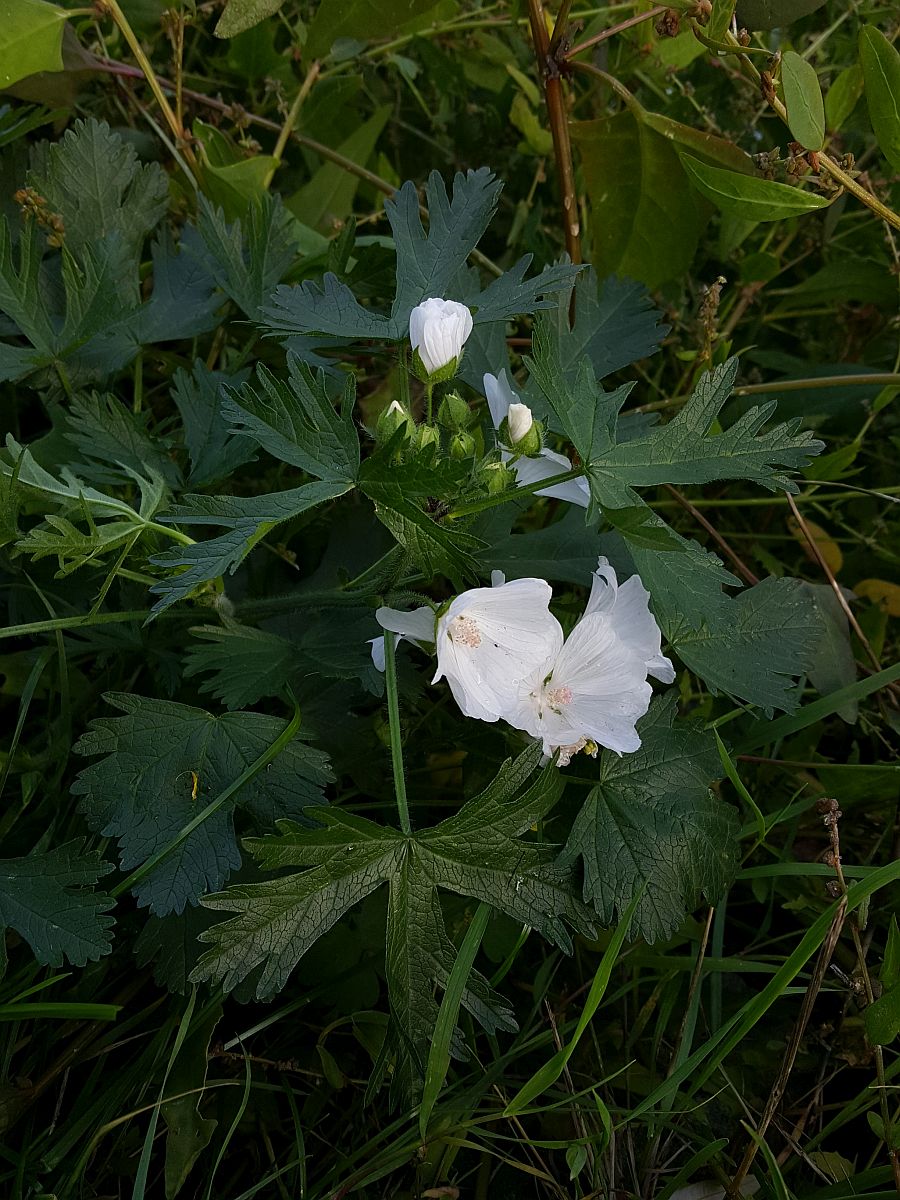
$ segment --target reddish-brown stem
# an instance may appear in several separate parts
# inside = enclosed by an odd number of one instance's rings
[[[659,5],[645,12],[639,13],[595,35],[572,47],[563,56],[568,60],[587,49],[592,47],[628,29],[660,15],[667,11],[667,5]]]
[[[542,0],[529,0],[529,16],[534,48],[546,102],[562,203],[566,249],[573,263],[581,263],[580,224],[571,147],[565,101],[558,61],[550,52],[551,41],[546,26]],[[559,26],[554,31],[554,39],[558,46],[564,32]]]
[[[671,485],[665,485],[667,490],[677,501],[710,535],[741,576],[749,585],[754,586],[760,582],[759,578],[752,572],[713,525],[684,495]]]

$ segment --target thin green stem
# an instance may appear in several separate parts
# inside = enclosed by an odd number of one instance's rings
[[[194,545],[196,540],[176,529],[156,522],[151,520],[145,523],[145,528],[150,529],[184,545]]]
[[[446,520],[455,519],[462,516],[471,515],[508,502],[520,496],[531,494],[586,475],[585,467],[576,467],[569,471],[542,480],[508,489],[496,495],[488,496],[459,506],[447,514]]]
[[[396,672],[395,645],[395,635],[390,631],[385,631],[384,637],[385,657],[385,678],[388,709],[392,764],[396,799],[401,829],[405,835],[409,835],[411,830],[403,765],[398,691]]]
[[[426,421],[429,426],[433,424],[433,395],[434,385],[430,382],[426,382],[424,386],[425,394]]]

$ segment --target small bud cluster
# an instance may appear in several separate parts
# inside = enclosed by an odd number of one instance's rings
[[[36,220],[37,224],[48,231],[48,245],[55,248],[62,247],[65,235],[65,228],[63,219],[61,215],[50,210],[46,199],[31,187],[23,187],[16,191],[14,198],[19,205],[24,218]]]

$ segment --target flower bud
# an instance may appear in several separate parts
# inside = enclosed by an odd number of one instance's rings
[[[464,343],[472,332],[473,322],[469,308],[459,302],[437,298],[428,298],[415,307],[410,314],[409,335],[413,353],[413,366],[422,381],[433,383],[442,382],[453,377],[462,354]]]
[[[433,426],[423,424],[417,427],[416,434],[416,445],[419,450],[423,451],[440,444],[440,438],[437,429]]]
[[[453,434],[450,440],[449,447],[450,456],[455,459],[465,459],[471,457],[475,448],[474,438],[468,432],[461,430]]]
[[[386,442],[403,426],[407,426],[406,435],[410,436],[415,430],[415,426],[409,414],[398,401],[394,400],[379,416],[376,423],[376,439],[380,442]]]
[[[483,477],[489,494],[498,494],[516,485],[516,474],[503,463],[490,463],[485,465]]]
[[[521,403],[511,403],[506,416],[501,424],[499,432],[501,441],[518,454],[533,457],[540,454],[543,442],[543,432],[540,423],[536,422],[529,407]]]
[[[457,393],[451,393],[442,400],[438,409],[437,418],[439,424],[452,431],[463,430],[470,424],[473,414],[467,403]]]

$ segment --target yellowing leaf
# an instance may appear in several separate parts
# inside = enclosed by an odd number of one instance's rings
[[[857,595],[870,600],[891,616],[900,616],[900,585],[876,578],[862,580],[852,588]]]
[[[843,556],[839,546],[833,539],[830,534],[819,525],[807,520],[805,524],[807,529],[812,536],[817,548],[831,571],[836,574],[840,571],[843,565]],[[803,530],[792,516],[788,521],[788,526],[792,534],[803,546],[810,557],[814,558]]]

